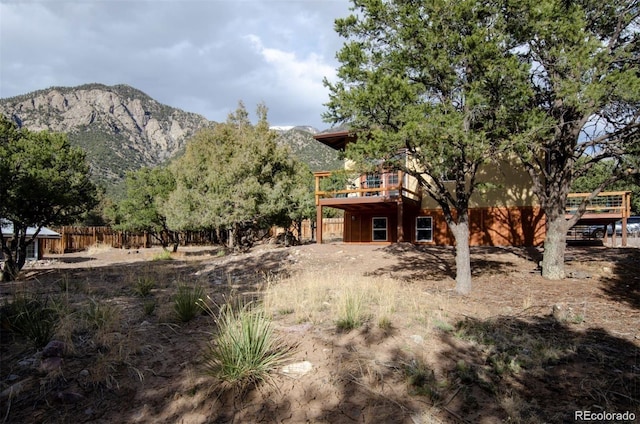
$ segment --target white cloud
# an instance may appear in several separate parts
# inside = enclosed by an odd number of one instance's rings
[[[70,86],[93,82],[108,84],[125,83],[142,90],[160,102],[204,115],[211,120],[222,121],[241,99],[250,110],[262,101],[269,107],[269,119],[275,125],[306,124],[324,128],[320,117],[329,94],[322,84],[323,77],[333,78],[337,64],[334,57],[342,42],[333,30],[334,19],[348,14],[349,0],[256,0],[242,1],[228,0],[206,1],[195,0],[131,1],[0,1],[0,97],[7,97],[53,86]]]
[[[332,78],[335,74],[335,67],[318,54],[312,52],[303,57],[299,57],[294,53],[264,46],[262,40],[255,33],[246,37],[251,43],[253,47],[270,67],[270,71],[274,76],[271,89],[287,96],[300,96],[299,102],[306,104],[308,108],[328,101],[327,91],[322,82],[324,77]]]

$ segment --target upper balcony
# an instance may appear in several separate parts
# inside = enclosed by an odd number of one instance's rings
[[[419,203],[421,196],[417,190],[413,190],[408,187],[409,178],[402,171],[364,174],[347,180],[343,189],[340,185],[327,188],[325,183],[334,173],[326,171],[314,172],[315,182],[315,205],[320,205],[337,207],[351,205],[370,203],[381,203],[398,202],[406,198]]]
[[[602,192],[590,202],[581,218],[581,221],[611,221],[629,217],[631,209],[631,193],[627,191],[620,191],[616,192]],[[589,193],[569,193],[565,212],[568,218],[576,214],[578,208],[582,201],[590,195]]]

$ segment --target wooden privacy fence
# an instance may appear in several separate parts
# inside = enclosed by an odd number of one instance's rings
[[[343,218],[325,218],[323,221],[323,238],[330,240],[342,240],[343,236]],[[315,240],[316,230],[316,222],[312,222],[309,220],[302,220],[300,234],[297,234],[295,227],[291,227],[290,230],[294,236],[298,237],[302,241],[308,241]],[[285,232],[284,228],[275,226],[270,229],[270,236],[277,237]]]
[[[65,253],[85,250],[92,246],[101,245],[105,245],[117,248],[136,248],[149,247],[153,244],[152,239],[147,233],[133,233],[113,230],[111,227],[94,227],[66,226],[52,229],[61,235],[61,239],[48,239],[44,240],[44,248],[45,252],[54,253]]]
[[[338,218],[326,218],[322,220],[323,224],[323,228],[322,230],[324,240],[335,240],[342,239],[343,235],[344,221],[342,217]],[[304,220],[302,223],[300,239],[304,241],[315,240],[315,227],[316,223],[309,220]]]
[[[67,253],[85,250],[92,246],[101,245],[110,246],[116,248],[142,248],[161,245],[159,241],[146,232],[137,233],[133,232],[117,231],[109,227],[94,227],[66,226],[52,229],[61,234],[61,239],[47,239],[43,240],[44,253]],[[181,233],[180,242],[183,245],[209,245],[214,244],[215,236],[215,232],[211,231],[193,231]]]
[[[67,253],[85,250],[92,246],[103,245],[119,248],[141,248],[161,245],[158,241],[148,233],[138,233],[117,231],[109,227],[95,227],[66,226],[52,229],[61,235],[61,239],[43,239],[43,253]],[[210,245],[215,244],[216,236],[215,231],[191,231],[182,233],[180,237],[181,245]],[[343,218],[329,218],[323,220],[323,233],[325,238],[332,239],[341,239],[343,232]],[[300,238],[307,241],[315,238],[315,231],[310,220],[304,220],[302,226]]]

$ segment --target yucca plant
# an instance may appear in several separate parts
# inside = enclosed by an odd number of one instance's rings
[[[263,310],[252,304],[246,305],[235,309],[228,304],[223,306],[215,317],[218,327],[218,331],[213,340],[209,343],[205,356],[205,365],[209,374],[238,388],[244,389],[250,385],[256,386],[261,383],[269,380],[269,374],[280,366],[293,353],[294,347],[287,344],[280,338],[274,334],[271,322],[265,315]],[[211,315],[213,315],[211,308],[206,308]]]
[[[199,303],[204,297],[204,289],[200,286],[189,286],[185,284],[180,284],[174,299],[174,309],[180,321],[187,322],[194,318],[202,309]]]
[[[155,288],[155,281],[152,277],[148,276],[143,276],[138,279],[133,289],[135,294],[140,297],[145,297],[151,294],[152,289]]]
[[[55,332],[55,328],[58,321],[58,315],[55,308],[49,305],[49,298],[44,298],[35,294],[20,294],[15,297],[13,302],[5,305],[5,313],[11,329],[16,333],[26,337],[37,348],[42,348],[52,339]]]

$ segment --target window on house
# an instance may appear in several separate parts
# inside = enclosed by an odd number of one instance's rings
[[[372,241],[387,241],[387,217],[375,217],[372,221]]]
[[[387,187],[393,187],[398,186],[399,182],[398,177],[398,172],[395,172],[387,174]],[[398,196],[399,194],[398,190],[391,190],[387,193],[391,196]]]
[[[427,216],[420,216],[416,218],[416,242],[429,242],[433,241],[432,218]]]
[[[366,179],[367,188],[377,188],[381,187],[381,181],[380,174],[374,173],[376,174],[367,174]]]
[[[26,258],[29,260],[33,259],[37,259],[36,254],[35,242],[36,243],[38,242],[36,241],[35,241],[26,246]]]
[[[380,174],[376,173],[371,173],[373,174],[368,174],[366,175],[365,184],[366,184],[365,188],[370,189],[376,188],[380,188],[382,184]],[[365,196],[375,196],[379,195],[379,192],[375,191],[371,192],[366,192]]]

